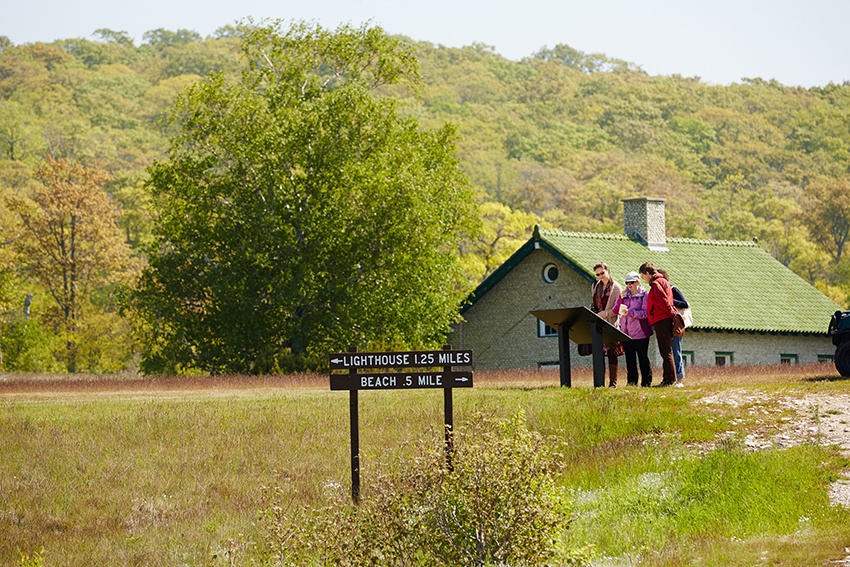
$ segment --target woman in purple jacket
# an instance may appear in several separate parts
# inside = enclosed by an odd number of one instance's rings
[[[652,379],[652,370],[648,355],[649,338],[653,333],[652,328],[647,319],[646,309],[647,293],[640,284],[640,275],[636,272],[629,272],[625,278],[626,288],[616,302],[613,311],[620,314],[619,329],[633,340],[622,343],[624,348],[627,368],[627,384],[636,386],[638,382],[638,363],[640,368],[641,387],[651,387]]]

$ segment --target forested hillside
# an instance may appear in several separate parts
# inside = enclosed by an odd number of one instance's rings
[[[669,236],[757,241],[765,250],[843,305],[850,303],[850,256],[843,247],[850,235],[850,83],[803,90],[753,78],[728,86],[708,85],[697,78],[648,76],[634,63],[583,53],[561,44],[518,62],[505,59],[483,44],[455,49],[421,43],[415,45],[423,84],[418,97],[391,85],[381,91],[402,101],[402,111],[430,131],[450,121],[459,129],[458,158],[478,198],[483,230],[462,244],[461,254],[472,286],[494,269],[526,239],[535,223],[571,231],[622,232],[622,198],[647,196],[667,198]],[[137,46],[122,31],[98,30],[91,39],[67,39],[48,44],[15,45],[0,36],[0,310],[0,346],[5,370],[115,371],[134,365],[133,325],[120,315],[122,289],[138,272],[155,222],[147,168],[165,156],[172,133],[165,120],[179,91],[215,72],[236,80],[245,68],[237,28],[227,26],[206,39],[191,31],[151,30]],[[54,198],[67,181],[85,179],[90,193],[104,192],[114,209],[96,200],[78,204],[99,217],[114,215],[122,237],[73,233],[74,226],[61,224],[63,202],[50,203],[38,186],[54,187]],[[70,276],[63,255],[72,245],[91,262]],[[69,333],[83,339],[72,357],[56,355],[71,344]]]
[[[563,45],[519,62],[507,61],[480,45],[457,50],[421,45],[419,51],[427,87],[421,112],[427,121],[451,120],[459,125],[462,135],[460,146],[462,165],[487,204],[483,211],[489,232],[472,245],[480,259],[485,259],[504,222],[527,212],[558,229],[614,233],[622,231],[622,198],[641,196],[667,197],[668,231],[671,236],[758,241],[772,255],[811,282],[845,287],[832,296],[841,303],[847,303],[850,264],[843,247],[850,231],[850,83],[806,90],[755,79],[729,86],[709,86],[696,78],[647,76],[632,64],[577,52]],[[504,258],[498,255],[485,264],[490,271]]]

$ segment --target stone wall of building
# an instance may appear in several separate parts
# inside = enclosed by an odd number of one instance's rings
[[[712,366],[720,363],[728,365],[773,365],[785,362],[792,364],[811,364],[831,360],[835,350],[828,336],[809,336],[775,335],[758,333],[703,332],[688,330],[683,341],[683,351],[685,355],[686,365]],[[654,336],[650,341],[649,354],[653,366],[660,369],[661,362]],[[592,361],[591,357],[571,358],[572,366],[589,366]],[[548,339],[550,352],[557,354],[557,337]],[[625,360],[621,358],[621,364],[625,365]]]
[[[761,365],[780,364],[784,358],[790,363],[808,364],[819,362],[834,355],[834,348],[828,335],[821,336],[739,332],[710,332],[688,329],[683,340],[683,351],[692,351],[694,365],[716,365],[718,356],[724,357],[734,365]]]
[[[450,340],[455,348],[472,349],[476,369],[535,368],[542,364],[552,364],[558,361],[558,337],[539,337],[538,319],[529,312],[536,310],[572,307],[580,305],[590,306],[591,283],[571,270],[545,250],[535,250],[506,275],[465,313],[466,322],[456,327]],[[543,278],[543,269],[550,264],[555,264],[558,269],[558,278],[551,284]],[[579,358],[572,344],[573,358]]]

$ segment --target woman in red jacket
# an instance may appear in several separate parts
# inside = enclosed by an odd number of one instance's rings
[[[657,341],[660,355],[662,359],[663,377],[660,386],[672,386],[675,381],[675,369],[672,349],[673,331],[673,316],[678,312],[674,306],[672,290],[669,283],[656,269],[652,263],[646,262],[640,266],[639,270],[641,277],[650,287],[647,302],[647,317],[653,328]]]

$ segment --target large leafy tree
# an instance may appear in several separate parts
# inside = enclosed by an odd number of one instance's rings
[[[389,84],[416,84],[419,68],[410,48],[375,27],[326,29],[300,23],[283,30],[279,22],[247,29],[242,47],[249,63],[240,82],[230,83],[220,74],[190,88],[177,100],[170,124],[175,131],[167,159],[152,166],[150,183],[160,212],[156,238],[133,305],[147,323],[148,338],[143,368],[152,372],[178,372],[194,368],[216,373],[260,373],[314,367],[332,350],[354,345],[363,348],[433,345],[444,339],[467,287],[456,255],[463,233],[475,227],[474,198],[457,166],[454,130],[447,126],[424,132],[413,118],[401,117],[396,100],[379,94]]]
[[[6,199],[10,211],[17,217],[21,229],[12,244],[19,263],[30,277],[48,291],[56,306],[56,314],[51,318],[58,333],[66,337],[66,367],[68,371],[112,369],[116,361],[106,362],[97,355],[85,355],[86,362],[80,364],[79,358],[81,343],[87,348],[115,332],[120,327],[113,299],[117,284],[128,283],[133,275],[130,249],[123,239],[117,223],[118,210],[103,188],[111,177],[106,171],[67,160],[47,157],[35,175],[37,181],[28,195],[8,195]],[[119,366],[125,362],[129,352],[126,348],[122,360],[118,361]],[[92,326],[95,319],[103,323]]]
[[[840,262],[845,251],[845,247],[850,239],[850,175],[839,178],[824,178],[816,180],[808,188],[808,201],[804,215],[814,239],[819,244],[831,255],[835,262]]]
[[[503,204],[487,200],[479,206],[479,212],[482,222],[481,230],[476,238],[471,239],[461,247],[462,259],[466,272],[473,281],[480,281],[487,277],[509,258],[516,250],[524,244],[536,224],[544,224],[544,220],[532,213],[514,210]]]

